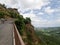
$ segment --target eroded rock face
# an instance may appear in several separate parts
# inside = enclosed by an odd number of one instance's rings
[[[26,28],[24,34],[23,39],[26,45],[39,45],[40,44],[40,40],[38,38],[35,33],[34,28],[31,24],[26,24],[25,27]],[[25,38],[24,39],[24,37],[25,37]]]

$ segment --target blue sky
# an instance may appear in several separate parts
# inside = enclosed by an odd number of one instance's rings
[[[17,8],[20,13],[20,14],[24,16],[25,17],[23,18],[30,17],[32,21],[32,24],[36,27],[53,27],[60,26],[60,0],[0,0],[0,3],[4,4],[8,7],[15,8]]]

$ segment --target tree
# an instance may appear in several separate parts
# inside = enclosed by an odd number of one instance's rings
[[[26,17],[25,21],[24,19],[25,24],[31,23],[31,19],[27,17]]]

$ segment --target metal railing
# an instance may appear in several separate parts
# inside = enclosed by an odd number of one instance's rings
[[[20,33],[19,33],[17,28],[15,24],[14,25],[14,32],[13,30],[14,36],[13,34],[14,40],[13,38],[14,42],[14,45],[25,45],[23,41],[21,35],[20,37]]]

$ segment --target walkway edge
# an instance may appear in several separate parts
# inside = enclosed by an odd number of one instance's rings
[[[14,28],[13,30],[13,45],[17,45],[15,43],[15,39]]]

